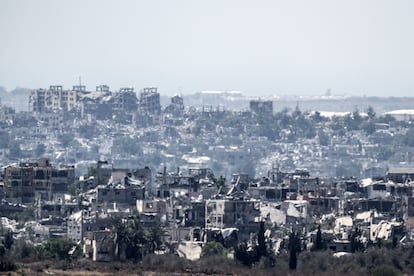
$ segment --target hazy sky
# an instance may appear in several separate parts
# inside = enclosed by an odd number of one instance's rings
[[[330,88],[333,94],[391,96],[414,96],[414,1],[410,0],[271,0],[267,1],[215,0],[150,0],[110,1],[96,0],[44,1],[0,0],[0,85],[10,90],[17,86],[33,88],[46,87],[52,84],[61,84],[68,88],[79,82],[79,75],[90,90],[100,84],[107,84],[116,91],[121,87],[133,86],[137,90],[149,86],[158,86],[161,94],[192,93],[204,90],[238,90],[247,95],[322,95]]]

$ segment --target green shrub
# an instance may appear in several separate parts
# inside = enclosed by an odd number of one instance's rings
[[[217,255],[223,256],[224,254],[224,248],[222,244],[217,242],[208,242],[203,246],[201,256],[203,257]]]
[[[396,276],[400,275],[400,272],[395,268],[389,265],[382,265],[373,270],[372,276]]]
[[[188,264],[187,260],[171,254],[167,254],[159,255],[151,254],[144,257],[142,261],[142,266],[144,270],[168,272],[181,272],[185,271]]]
[[[7,259],[1,259],[0,262],[0,272],[15,271],[17,268],[16,263],[15,265],[14,261]]]

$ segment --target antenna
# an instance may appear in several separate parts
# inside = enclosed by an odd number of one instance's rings
[[[82,84],[81,80],[81,76],[79,76],[79,84],[80,88]]]

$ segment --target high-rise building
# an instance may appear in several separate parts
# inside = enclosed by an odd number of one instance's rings
[[[113,111],[116,112],[133,112],[137,111],[138,105],[138,100],[134,91],[134,88],[121,88],[118,93],[114,93],[113,98]]]
[[[150,88],[145,88],[141,91],[140,96],[140,108],[141,112],[142,112],[149,115],[159,115],[161,112],[160,95],[158,92],[156,87],[152,87]]]
[[[49,111],[58,110],[70,111],[74,108],[77,102],[78,93],[85,90],[84,86],[74,86],[72,90],[63,90],[63,87],[60,85],[51,85],[48,90],[40,89],[32,90],[29,97],[29,110],[35,113],[41,113]]]
[[[45,100],[46,96],[46,90],[44,89],[37,89],[31,91],[29,97],[29,111],[36,113],[40,113],[44,112],[46,107],[45,108],[46,102]]]
[[[75,170],[73,166],[54,168],[50,163],[48,158],[42,158],[31,162],[23,162],[18,165],[11,165],[6,167],[4,171],[4,188],[6,197],[13,201],[21,203],[27,203],[35,201],[35,195],[38,194],[42,199],[51,200],[54,193],[64,193],[68,191],[68,186],[74,183],[75,175]]]

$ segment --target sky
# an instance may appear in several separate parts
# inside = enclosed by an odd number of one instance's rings
[[[16,87],[46,88],[50,85],[61,85],[69,89],[80,81],[90,90],[101,84],[108,84],[113,91],[123,87],[133,87],[137,90],[147,87],[157,86],[161,95],[190,94],[206,90],[240,91],[246,95],[262,96],[273,95],[324,95],[329,88],[332,94],[345,95],[384,96],[414,96],[414,0],[248,0],[77,0],[63,1],[53,0],[0,0],[0,85],[10,90]]]

